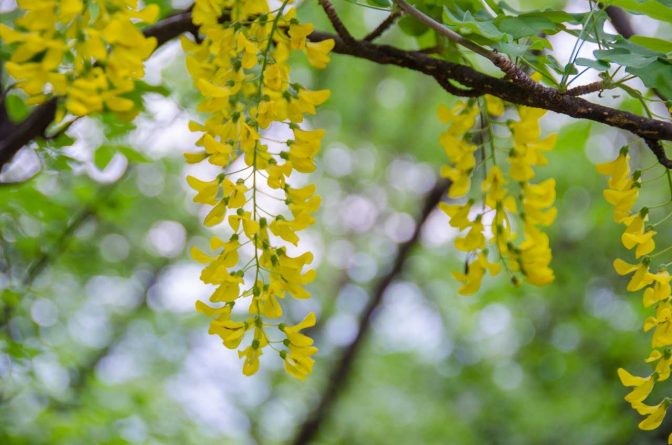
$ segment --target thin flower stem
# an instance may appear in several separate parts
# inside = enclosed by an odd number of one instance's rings
[[[672,245],[652,255],[649,255],[650,258],[654,258],[672,250]]]
[[[672,217],[672,212],[671,212],[662,219],[656,223],[652,224],[653,227],[655,227],[666,221]]]

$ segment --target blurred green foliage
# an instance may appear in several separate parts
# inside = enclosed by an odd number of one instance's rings
[[[177,41],[162,48],[150,63],[151,76],[135,96],[145,109],[132,123],[110,115],[76,121],[66,132],[26,153],[5,173],[0,189],[0,288],[2,292],[0,347],[0,444],[126,444],[281,443],[287,441],[313,406],[342,347],[352,341],[358,316],[376,279],[387,270],[399,244],[406,239],[424,194],[432,187],[444,155],[437,142],[441,127],[434,113],[438,104],[454,102],[430,79],[415,73],[335,55],[329,69],[319,73],[300,65],[296,74],[305,85],[336,92],[312,123],[328,130],[320,167],[314,176],[324,200],[318,223],[306,237],[319,257],[318,279],[311,287],[314,299],[296,306],[295,320],[309,307],[322,315],[316,334],[320,349],[315,375],[304,384],[287,377],[273,356],[254,379],[240,376],[238,358],[207,335],[207,320],[194,314],[193,303],[208,294],[198,281],[198,267],[184,255],[186,247],[208,238],[183,180],[187,171],[180,154],[192,145],[185,123],[194,115],[195,91],[190,87]],[[353,375],[322,430],[318,444],[648,444],[663,440],[636,429],[637,417],[622,399],[626,391],[615,378],[618,366],[640,370],[648,339],[638,331],[644,316],[639,300],[623,292],[625,281],[614,274],[610,261],[622,253],[618,229],[600,195],[604,183],[592,164],[613,158],[622,144],[630,143],[642,166],[655,162],[640,143],[608,128],[549,114],[545,120],[547,130],[559,132],[558,144],[541,176],[557,176],[559,217],[552,234],[556,283],[544,288],[514,287],[504,278],[487,283],[476,297],[460,297],[449,272],[462,266],[444,215],[433,213],[406,270],[389,289]],[[386,16],[383,12],[340,1],[337,6],[355,35],[363,35]],[[498,21],[499,31],[513,30],[524,35],[556,29],[553,20],[534,15],[517,23]],[[666,199],[668,191],[658,168],[646,172],[650,193],[642,198],[653,205]],[[315,2],[306,2],[299,12],[319,29],[329,28]],[[396,28],[383,39],[406,48],[419,43]],[[21,119],[28,111],[18,95],[8,96],[12,119]],[[611,2],[636,9],[656,2]],[[640,102],[629,98],[622,106],[641,112]],[[165,13],[171,9],[170,1],[158,2]],[[659,242],[672,243],[668,230]],[[655,210],[655,219],[663,217],[665,209]],[[369,1],[377,7],[390,2]]]

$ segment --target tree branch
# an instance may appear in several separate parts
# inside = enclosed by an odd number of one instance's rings
[[[647,118],[587,101],[581,98],[559,92],[558,90],[535,83],[533,88],[508,73],[513,82],[485,74],[466,66],[431,57],[419,51],[407,51],[386,45],[378,45],[368,41],[355,41],[355,45],[349,44],[337,35],[316,31],[309,36],[310,41],[317,42],[333,38],[336,44],[333,52],[368,60],[380,64],[399,66],[421,72],[434,78],[450,93],[470,96],[489,94],[515,104],[545,109],[580,119],[590,120],[628,131],[642,138],[657,141],[672,141],[672,123]],[[9,138],[0,138],[0,168],[9,161],[18,150],[29,141],[40,136],[53,117],[56,105],[49,102],[36,108],[27,120],[16,126],[16,131],[12,131]],[[157,37],[161,44],[185,32],[195,32],[195,28],[191,21],[191,12],[185,11],[167,18],[144,30],[145,34]],[[452,88],[451,80],[465,86],[465,90]],[[502,70],[507,71],[507,67],[503,65]]]
[[[356,45],[357,42],[347,29],[338,16],[336,11],[332,3],[328,0],[318,0],[318,2],[322,7],[331,23],[334,28],[339,36],[346,44],[351,45]]]
[[[387,45],[378,45],[368,42],[358,42],[357,47],[348,47],[338,37],[328,33],[314,32],[309,37],[313,42],[333,38],[336,42],[334,52],[366,59],[379,64],[393,65],[418,71],[438,79],[451,79],[482,94],[489,94],[515,104],[545,109],[567,115],[579,119],[587,119],[625,130],[643,138],[658,140],[672,140],[672,123],[651,119],[590,102],[584,99],[567,95],[551,88],[540,85],[533,91],[522,85],[482,73],[470,67],[434,58],[417,51],[406,51]]]
[[[352,343],[344,350],[328,380],[317,406],[301,426],[292,443],[294,445],[306,445],[314,439],[323,423],[327,419],[329,412],[340,392],[344,389],[353,367],[354,362],[358,356],[370,327],[374,312],[380,305],[383,300],[383,296],[390,285],[402,272],[411,251],[418,241],[422,227],[432,211],[439,203],[449,187],[449,183],[442,181],[426,196],[421,212],[416,221],[416,226],[412,236],[409,240],[399,245],[398,253],[390,270],[378,281],[373,290],[369,301],[360,318],[358,325],[358,332]]]
[[[386,32],[402,14],[399,10],[395,10],[372,31],[364,37],[364,41],[372,42]]]
[[[608,6],[606,9],[607,14],[612,24],[618,33],[625,38],[628,39],[634,35],[635,33],[634,29],[631,24],[627,13],[622,9],[618,7],[614,6]]]

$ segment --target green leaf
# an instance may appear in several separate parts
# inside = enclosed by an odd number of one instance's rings
[[[383,7],[390,7],[391,5],[391,1],[389,0],[367,0],[367,4],[374,6]]]
[[[657,90],[660,94],[666,98],[672,98],[672,63],[666,60],[660,58],[655,60],[650,64],[643,67],[628,67],[626,71],[639,77],[646,86]]]
[[[653,62],[658,57],[655,55],[647,55],[634,53],[624,48],[613,48],[615,49],[603,50],[595,50],[593,53],[596,59],[607,62],[611,62],[629,67],[640,68],[647,66]]]
[[[8,94],[5,100],[8,115],[11,120],[15,123],[23,121],[30,113],[30,109],[21,98],[16,94]]]
[[[656,52],[664,53],[668,53],[672,52],[672,42],[668,40],[665,40],[657,38],[638,35],[633,35],[629,40],[631,42]]]
[[[146,163],[151,160],[141,153],[130,147],[126,146],[117,146],[118,151],[122,154],[131,162],[142,163]]]
[[[609,69],[611,65],[607,62],[602,60],[595,60],[583,58],[575,58],[575,64],[579,66],[583,66],[587,67],[592,68],[599,71],[605,71]]]
[[[516,39],[524,37],[535,36],[542,34],[555,34],[563,30],[564,26],[551,20],[542,13],[531,13],[513,17],[509,16],[500,18],[497,22],[497,26],[499,30],[512,36]]]
[[[96,167],[102,170],[106,168],[109,163],[116,153],[118,152],[117,147],[109,145],[102,145],[96,149],[94,156],[94,163]]]
[[[405,34],[416,37],[423,35],[423,34],[428,31],[428,27],[413,17],[406,15],[401,18],[398,22],[399,27]]]
[[[672,8],[669,3],[664,5],[662,1],[652,0],[608,0],[604,3],[611,5],[620,7],[634,13],[646,15],[652,18],[672,23]]]
[[[444,7],[443,12],[443,23],[456,30],[459,34],[467,36],[479,43],[484,43],[482,39],[474,39],[474,36],[482,37],[486,43],[493,42],[499,42],[504,38],[505,34],[499,31],[492,20],[477,21],[468,10],[461,19],[456,17],[448,8]]]
[[[527,51],[529,47],[528,45],[510,42],[503,40],[502,41],[494,45],[497,50],[507,55],[512,58],[523,56]]]

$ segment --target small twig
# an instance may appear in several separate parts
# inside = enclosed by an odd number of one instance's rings
[[[395,3],[404,11],[440,34],[452,41],[486,58],[506,74],[506,77],[512,81],[533,91],[538,89],[539,85],[533,80],[522,70],[508,59],[505,55],[499,53],[488,49],[470,40],[466,39],[460,35],[409,4],[404,0],[394,0]]]
[[[603,90],[604,88],[604,82],[600,81],[596,81],[585,85],[583,85],[568,89],[564,94],[571,96],[580,96]]]
[[[663,147],[661,142],[657,140],[651,139],[644,139],[647,145],[658,159],[659,163],[669,169],[672,169],[672,160],[668,158]]]
[[[476,97],[481,96],[485,93],[477,89],[465,89],[458,87],[452,83],[450,79],[440,74],[438,74],[434,77],[442,88],[451,94],[456,96],[469,97]]]
[[[363,41],[371,42],[378,38],[390,28],[402,14],[400,10],[395,10],[382,22],[372,31],[364,37]]]
[[[338,16],[336,11],[334,7],[329,0],[318,0],[318,1],[324,10],[327,16],[337,33],[346,44],[352,46],[356,46],[358,43],[354,37],[350,33],[342,22]]]
[[[130,312],[118,318],[114,319],[111,324],[111,340],[83,363],[77,366],[73,371],[75,371],[69,385],[71,393],[68,401],[64,401],[51,399],[49,408],[62,411],[68,411],[79,407],[81,402],[81,398],[94,377],[96,370],[103,360],[111,354],[114,350],[123,340],[130,322],[142,316],[146,313],[150,312],[147,302],[147,296],[149,291],[157,282],[159,278],[170,264],[170,262],[166,261],[154,269],[143,285],[142,296],[142,302]]]

